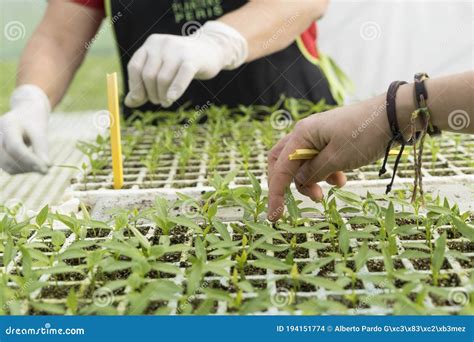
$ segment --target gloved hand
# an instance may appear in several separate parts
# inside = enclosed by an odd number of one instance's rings
[[[323,181],[341,187],[346,183],[346,178],[342,171],[354,169],[368,164],[383,156],[391,135],[385,109],[385,96],[379,96],[363,102],[346,107],[342,107],[322,113],[310,116],[298,122],[292,132],[276,144],[270,152],[268,160],[269,198],[268,218],[272,221],[278,220],[284,212],[284,196],[286,188],[294,181],[299,192],[318,202],[324,196],[321,188],[317,183]],[[409,101],[406,105],[397,106],[398,121],[407,140],[411,135],[410,114],[415,108],[411,90],[407,89]],[[311,160],[305,161],[290,161],[287,157],[297,149],[315,149],[321,152]]]
[[[160,104],[164,107],[168,107],[175,101],[181,97],[193,79],[205,80],[213,78],[222,70],[232,70],[243,64],[248,56],[248,47],[247,42],[243,36],[233,28],[221,22],[215,21],[209,21],[190,36],[183,36],[163,34],[151,34],[146,41],[136,52],[128,64],[129,82],[130,90],[125,100],[125,104],[129,107],[138,107],[149,101],[155,104]]]
[[[49,161],[48,156],[48,144],[47,133],[48,117],[51,110],[51,106],[48,98],[44,91],[37,86],[33,85],[21,85],[13,93],[10,100],[11,111],[0,117],[0,168],[11,174],[29,172],[33,172],[47,173]]]

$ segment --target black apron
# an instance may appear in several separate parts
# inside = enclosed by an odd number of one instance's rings
[[[283,50],[243,65],[237,69],[230,71],[222,71],[211,80],[194,80],[181,98],[169,109],[174,110],[186,103],[196,106],[201,106],[207,103],[232,107],[239,105],[274,105],[282,95],[289,97],[309,99],[315,103],[324,98],[328,104],[335,104],[328,82],[320,68],[308,60],[302,53],[296,42]],[[119,52],[124,80],[124,94],[128,93],[128,77],[127,66],[132,56],[151,34],[157,33],[178,35],[189,34],[193,26],[197,27],[209,20],[215,20],[222,16],[243,6],[248,1],[240,0],[138,0],[131,1],[116,0],[108,0],[108,15],[112,20]],[[138,109],[142,111],[157,111],[161,108],[149,102]],[[124,113],[127,118],[135,109],[124,107]],[[247,20],[261,20],[258,18],[250,18]]]

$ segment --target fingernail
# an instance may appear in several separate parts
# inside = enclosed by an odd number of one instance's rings
[[[161,105],[163,106],[161,107],[167,108],[171,106],[172,102],[170,101],[163,101]]]
[[[178,94],[177,90],[173,89],[168,92],[167,97],[169,102],[173,102],[177,98]]]
[[[126,97],[125,100],[125,104],[129,107],[133,107],[137,104],[138,100],[138,99],[129,93]]]

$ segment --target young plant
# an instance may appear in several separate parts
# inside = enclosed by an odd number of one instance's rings
[[[440,271],[442,267],[444,260],[446,245],[446,241],[447,237],[445,231],[436,241],[434,250],[431,255],[431,269],[433,282],[434,286],[438,286],[440,278]]]
[[[107,141],[109,141],[100,135],[98,135],[96,139],[95,143],[91,143],[83,141],[79,141],[77,144],[77,148],[87,157],[91,173],[92,173],[94,181],[97,181],[97,176],[98,172],[102,170],[109,165],[109,158],[104,152],[106,149]]]

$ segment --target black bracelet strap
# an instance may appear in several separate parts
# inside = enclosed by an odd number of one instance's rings
[[[391,181],[387,186],[386,193],[387,194],[391,191],[400,159],[403,154],[404,148],[407,142],[404,138],[399,126],[397,117],[396,112],[396,96],[398,89],[401,85],[407,84],[407,82],[401,81],[396,81],[391,83],[387,92],[386,103],[386,109],[389,126],[391,131],[392,137],[388,143],[386,150],[384,159],[383,164],[379,172],[379,177],[383,175],[386,171],[386,164],[388,159],[389,153],[393,145],[397,142],[401,144],[401,147],[396,159],[393,170]]]
[[[427,73],[417,73],[414,77],[415,81],[414,86],[415,84],[415,99],[418,105],[419,109],[423,108],[427,108],[428,93],[425,86],[424,81],[430,78]],[[432,125],[428,123],[427,133],[432,136],[441,135],[441,130],[437,127]],[[428,120],[430,119],[425,119]]]

